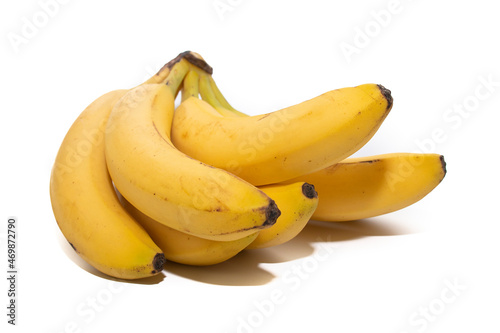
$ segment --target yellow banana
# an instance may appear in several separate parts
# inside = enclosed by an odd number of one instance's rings
[[[118,191],[133,205],[142,212],[157,221],[179,231],[202,238],[223,241],[240,239],[274,224],[281,213],[274,201],[256,187],[226,171],[205,164],[181,152],[173,146],[169,136],[174,112],[174,100],[178,89],[189,68],[188,62],[182,57],[174,63],[165,84],[145,84],[128,92],[113,108],[107,126],[105,140],[105,152],[109,172]]]
[[[60,230],[76,252],[86,261],[98,270],[110,276],[125,279],[136,279],[151,276],[161,272],[165,259],[162,252],[145,231],[121,206],[107,171],[104,153],[104,133],[107,120],[113,106],[128,90],[116,90],[108,93],[100,97],[85,109],[71,127],[64,139],[57,155],[50,179],[50,195],[53,211]]]
[[[271,184],[320,170],[349,156],[363,146],[375,133],[382,123],[392,106],[391,92],[378,84],[366,84],[356,87],[334,90],[297,105],[267,114],[248,117],[221,117],[210,104],[194,96],[184,100],[175,112],[172,127],[172,141],[177,148],[190,156],[213,166],[227,170],[255,185]]]
[[[422,154],[394,153],[382,155],[347,159],[311,174],[295,178],[286,182],[307,181],[315,185],[321,198],[317,208],[312,217],[317,220],[338,221],[353,220],[372,217],[392,212],[406,207],[420,200],[435,188],[443,178],[446,172],[444,157],[436,154]],[[236,111],[227,101],[221,93],[211,75],[206,72],[200,71],[200,76],[211,84],[200,86],[202,98],[206,99],[222,115],[226,116],[232,112],[234,117],[244,117],[248,115]]]
[[[257,236],[259,232],[255,232],[242,238],[231,241],[217,241],[201,238],[178,231],[156,221],[141,212],[122,197],[120,197],[125,208],[144,227],[155,242],[162,250],[167,260],[182,264],[200,266],[212,265],[217,264],[232,258],[252,243]]]
[[[446,174],[444,156],[437,154],[395,153],[365,157],[349,158],[339,163],[314,173],[299,177],[295,180],[307,181],[315,185],[320,197],[320,202],[312,218],[316,220],[331,221],[347,221],[372,217],[396,211],[415,203],[427,195],[439,184]]]
[[[262,186],[259,188],[273,199],[281,209],[282,213],[274,225],[260,232],[257,237],[246,249],[253,249],[269,247],[279,245],[289,241],[299,234],[309,221],[315,210],[318,204],[318,195],[313,185],[305,182],[296,182],[289,184],[282,184]]]
[[[314,211],[318,203],[317,195],[313,185],[302,182],[298,182],[293,184],[287,184],[260,186],[258,188],[260,189],[276,202],[282,213],[273,226],[259,232],[255,239],[247,248],[252,249],[269,247],[285,243],[295,237],[304,228]],[[191,97],[198,97],[199,93],[204,99],[210,99],[211,103],[218,103],[218,99],[213,93],[209,78],[212,78],[198,68],[192,68],[185,78],[184,85],[182,92],[182,102]],[[226,110],[224,116],[239,116],[232,111]],[[223,109],[222,105],[220,109],[216,109],[220,114]],[[220,116],[218,113],[214,112],[214,115]],[[168,259],[168,253],[166,255]]]

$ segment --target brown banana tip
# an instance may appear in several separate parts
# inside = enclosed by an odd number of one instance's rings
[[[158,253],[154,256],[153,261],[153,266],[155,271],[158,272],[164,269],[163,268],[163,267],[166,262],[166,259],[164,254],[162,253]]]
[[[440,160],[442,167],[442,169],[444,173],[443,178],[446,175],[447,171],[446,167],[446,163],[443,155],[440,155]]]
[[[390,90],[379,84],[377,85],[380,90],[382,95],[384,96],[387,101],[387,110],[391,109],[393,104],[393,98]]]
[[[302,192],[306,197],[310,199],[317,198],[318,196],[318,195],[315,189],[314,185],[308,183],[304,183],[302,186]]]
[[[172,69],[174,65],[184,58],[186,56],[183,54],[190,51],[188,51],[180,53],[178,56],[177,56],[171,60],[162,67],[158,73],[162,72],[165,68]]]
[[[191,51],[184,51],[164,65],[158,72],[157,75],[163,71],[167,68],[170,70],[174,67],[174,65],[183,59],[198,67],[207,73],[211,75],[213,72],[213,68],[207,64],[205,60],[204,60],[197,54]]]
[[[266,220],[263,225],[265,227],[271,226],[275,224],[277,219],[281,214],[281,212],[274,200],[271,200],[266,210]]]
[[[205,60],[201,58],[201,56],[196,53],[190,51],[186,51],[180,54],[183,55],[184,59],[191,63],[193,65],[198,67],[207,73],[211,75],[213,74],[213,69]]]

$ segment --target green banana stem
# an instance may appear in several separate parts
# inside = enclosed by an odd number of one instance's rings
[[[235,111],[238,112],[237,110],[232,107],[223,95],[217,85],[212,76],[208,77],[210,83],[211,89],[214,95],[217,99],[220,104],[225,108],[231,111]]]
[[[174,97],[176,97],[179,91],[183,81],[189,70],[189,64],[185,59],[181,58],[173,64],[169,74],[166,79],[165,84],[168,86]]]
[[[211,93],[217,102],[213,103],[207,98],[206,101],[219,111],[223,115],[227,115],[226,112],[231,114],[232,116],[243,117],[247,117],[248,115],[237,110],[231,106],[221,92],[212,76],[210,75],[206,75],[209,83],[208,89]],[[205,100],[204,96],[201,97]]]
[[[209,103],[209,104],[215,108],[220,108],[224,107],[219,101],[215,94],[214,93],[211,87],[210,80],[210,75],[206,73],[201,73],[200,78],[200,94],[203,100],[204,100]]]
[[[193,97],[198,98],[199,94],[199,75],[195,72],[197,71],[190,70],[185,77],[183,82],[182,93],[182,102],[186,100],[191,97]]]

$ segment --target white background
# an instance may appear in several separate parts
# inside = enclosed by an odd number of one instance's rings
[[[6,217],[18,217],[18,326],[7,325],[7,280],[0,283],[1,326],[11,332],[130,332],[135,331],[202,332],[380,332],[389,333],[440,332],[498,332],[500,306],[499,239],[499,173],[498,136],[500,96],[499,12],[490,0],[462,1],[399,0],[355,1],[282,1],[246,0],[165,1],[27,0],[2,2],[0,9],[2,60],[1,67],[1,243],[0,266],[6,271]],[[200,268],[168,264],[163,277],[129,284],[104,278],[75,256],[60,233],[52,214],[49,197],[49,174],[59,145],[73,121],[90,102],[109,90],[133,87],[157,71],[166,62],[184,50],[198,51],[214,68],[214,77],[233,106],[247,113],[257,114],[289,106],[332,89],[367,83],[380,83],[393,91],[394,107],[378,133],[356,156],[399,151],[432,152],[445,155],[449,171],[442,183],[422,201],[401,211],[371,219],[342,224],[312,223],[293,241],[277,248],[246,252],[219,266]],[[346,54],[341,49],[349,48],[356,53]],[[462,116],[453,110],[464,109]]]

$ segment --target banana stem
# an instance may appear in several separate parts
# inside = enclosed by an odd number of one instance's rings
[[[182,83],[189,70],[189,63],[183,58],[176,62],[173,66],[166,80],[165,84],[168,86],[174,97],[177,96]]]
[[[215,108],[219,108],[223,107],[215,95],[211,87],[210,80],[211,76],[205,73],[201,73],[200,76],[200,94],[203,100],[207,101],[207,102]]]
[[[188,98],[193,97],[198,98],[199,94],[199,76],[196,71],[190,70],[185,77],[183,82],[182,93],[182,102],[188,99]]]
[[[174,65],[175,65],[181,61],[189,63],[190,67],[194,67],[198,70],[202,71],[209,74],[213,73],[212,67],[197,53],[190,51],[186,51],[179,54],[173,59],[167,63],[155,74],[143,83],[141,84],[164,84],[166,83]]]
[[[232,111],[236,111],[228,102],[225,98],[216,84],[212,76],[210,76],[209,79],[210,85],[213,92],[220,104],[225,108]]]
[[[230,105],[221,92],[212,76],[211,75],[207,77],[210,85],[210,90],[214,97],[217,101],[219,107],[229,111],[235,116],[245,117],[249,115],[247,115],[237,110]]]
[[[191,54],[193,52],[187,51],[186,51],[179,54],[174,58],[168,62],[154,75],[142,84],[164,84],[169,76],[174,65]]]

